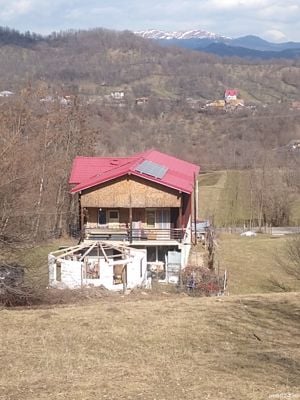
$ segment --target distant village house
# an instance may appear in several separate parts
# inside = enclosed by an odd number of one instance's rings
[[[0,93],[0,97],[9,97],[15,94],[14,93],[14,92],[9,91],[5,90],[6,91],[1,91]]]
[[[124,100],[125,96],[125,92],[122,90],[116,90],[112,92],[111,92],[110,96],[115,100]]]
[[[236,89],[226,89],[224,95],[224,99],[226,103],[231,101],[233,100],[237,100],[238,92]]]

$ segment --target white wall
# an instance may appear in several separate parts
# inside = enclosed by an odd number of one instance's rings
[[[144,286],[146,286],[147,280],[147,264],[146,249],[142,249],[144,250],[135,250],[134,254],[134,258],[132,260],[127,266],[127,287],[129,288],[133,288],[138,285],[135,283],[139,282],[139,285]]]
[[[181,267],[182,269],[186,267],[188,263],[189,255],[191,248],[191,243],[192,239],[191,234],[191,217],[190,217],[187,225],[186,232],[183,242],[181,246],[181,252],[182,256],[181,261]]]
[[[48,267],[49,285],[50,287],[54,286],[56,281],[56,257],[50,254],[48,256]]]
[[[78,261],[69,260],[65,260],[61,262],[61,282],[69,288],[72,289],[81,287],[82,281],[82,262]]]
[[[147,280],[147,272],[146,249],[131,249],[129,259],[125,260],[114,261],[112,258],[107,261],[102,257],[86,257],[86,262],[92,261],[96,259],[99,260],[100,270],[100,279],[83,279],[82,271],[84,267],[84,262],[69,260],[61,260],[61,280],[57,282],[57,275],[55,257],[50,254],[48,258],[49,266],[49,285],[52,287],[57,287],[74,289],[86,286],[103,286],[109,290],[118,291],[123,289],[123,284],[114,284],[113,281],[114,265],[126,264],[127,272],[127,288],[132,289],[139,286],[146,287],[148,283]]]

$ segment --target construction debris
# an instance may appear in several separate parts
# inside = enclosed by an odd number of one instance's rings
[[[189,294],[200,296],[210,296],[223,295],[226,288],[226,283],[227,279],[226,274],[226,270],[224,275],[221,276],[217,275],[215,271],[203,266],[188,266],[183,270],[182,277],[182,282],[183,286]]]
[[[62,289],[66,288],[73,289],[92,286],[97,287],[102,286],[107,289],[117,291],[131,289],[138,287],[147,287],[151,286],[151,278],[147,273],[146,250],[128,247],[122,244],[113,244],[108,241],[86,241],[78,245],[63,249],[58,250],[49,254],[48,258],[49,272],[49,286]]]

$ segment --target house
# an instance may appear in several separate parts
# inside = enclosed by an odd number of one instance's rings
[[[287,147],[289,151],[300,151],[300,139],[294,139],[296,140],[292,140],[288,143]]]
[[[294,110],[300,110],[300,101],[293,101],[291,105],[291,109]]]
[[[116,90],[112,92],[111,93],[110,95],[112,99],[117,100],[124,100],[125,96],[125,92],[122,90]]]
[[[45,97],[40,99],[40,102],[45,103],[54,103],[56,102],[63,106],[67,106],[71,104],[71,96],[56,96],[48,95]]]
[[[73,164],[69,182],[72,186],[71,194],[78,196],[80,225],[83,244],[103,243],[144,252],[146,259],[147,271],[157,276],[159,280],[167,282],[177,282],[180,269],[186,266],[192,239],[191,230],[192,209],[196,216],[197,198],[197,182],[196,178],[199,172],[198,166],[155,150],[151,150],[129,157],[76,157]],[[142,276],[145,271],[140,266]]]
[[[149,99],[148,97],[139,97],[141,98],[136,98],[135,100],[135,104],[139,106],[144,105],[148,103]]]
[[[5,90],[0,92],[0,97],[9,97],[15,94],[13,93],[15,92],[7,91],[9,90]]]
[[[226,89],[224,94],[224,98],[225,102],[230,102],[232,100],[237,100],[238,92],[236,89]]]

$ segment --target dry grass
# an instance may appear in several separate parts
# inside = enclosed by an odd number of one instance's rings
[[[235,400],[295,399],[300,397],[300,352],[299,348],[300,308],[300,293],[274,293],[212,298],[189,297],[169,292],[135,292],[128,296],[103,294],[101,298],[82,297],[79,304],[33,309],[0,309],[1,350],[0,400],[28,400],[59,399],[78,400],[109,399],[182,400],[186,399]],[[265,236],[249,239],[233,235],[222,235],[220,254],[229,271],[229,293],[254,293],[273,290],[269,278],[273,276],[282,281],[288,278],[283,271],[274,267],[273,258],[276,251],[281,252],[285,238],[275,239]],[[28,255],[27,262],[40,267],[45,254],[53,248],[37,248]]]
[[[142,294],[104,299],[95,303],[49,309],[27,310],[2,310],[0,314],[1,330],[1,359],[0,400],[85,399],[166,399],[236,399],[265,400],[277,395],[289,393],[300,397],[299,308],[300,295],[296,293],[216,298],[193,298],[168,294],[156,296]]]

